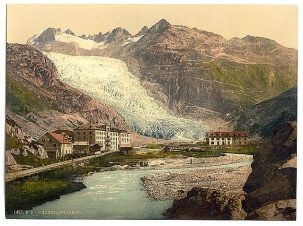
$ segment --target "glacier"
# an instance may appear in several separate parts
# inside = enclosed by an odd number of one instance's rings
[[[108,105],[115,109],[125,120],[128,125],[136,132],[143,135],[166,139],[174,139],[178,140],[187,139],[196,140],[204,138],[207,127],[200,122],[181,117],[175,116],[169,112],[157,101],[153,97],[149,96],[147,92],[140,83],[139,79],[128,71],[126,64],[120,60],[112,58],[96,56],[73,56],[52,52],[48,52],[44,54],[51,59],[57,68],[59,75],[59,80]]]

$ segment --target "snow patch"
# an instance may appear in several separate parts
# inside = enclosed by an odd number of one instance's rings
[[[207,128],[200,123],[196,121],[172,115],[159,104],[155,99],[148,95],[147,91],[142,87],[138,78],[129,72],[127,67],[123,61],[111,58],[95,56],[72,56],[50,52],[45,54],[51,59],[58,69],[59,75],[59,79],[63,82],[113,107],[117,112],[123,116],[128,124],[137,132],[144,135],[160,138],[191,139],[198,139],[204,137]]]
[[[135,37],[131,38],[129,38],[120,46],[125,46],[125,45],[139,41],[143,36],[143,35]]]
[[[64,33],[63,33],[59,35],[55,35],[55,40],[60,42],[76,44],[79,48],[90,50],[98,48],[99,49],[107,48],[104,42],[97,43],[92,40],[88,40],[72,35]]]

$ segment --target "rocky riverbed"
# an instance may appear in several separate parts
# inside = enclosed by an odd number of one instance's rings
[[[170,159],[152,160],[149,162],[149,166],[155,168],[170,168],[177,167],[181,169],[180,172],[170,172],[149,174],[141,178],[145,189],[151,198],[158,200],[173,199],[180,199],[185,197],[188,191],[195,187],[218,189],[228,192],[232,191],[234,193],[243,194],[243,187],[251,171],[250,165],[253,159],[252,155],[243,155],[227,154],[229,155],[219,157],[194,159],[196,158],[178,159],[174,160]],[[187,169],[182,171],[182,168]]]

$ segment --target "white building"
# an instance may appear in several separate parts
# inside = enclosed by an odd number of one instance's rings
[[[237,131],[223,132],[219,131],[217,132],[207,132],[206,135],[206,143],[210,146],[216,146],[235,145],[247,145],[248,135],[246,131]]]
[[[89,147],[97,144],[101,147],[101,151],[118,151],[120,147],[128,146],[131,147],[131,141],[130,134],[126,131],[113,128],[107,125],[104,125],[88,123],[88,124],[83,125],[74,130],[74,144],[75,150],[79,150],[81,153],[84,150],[89,151]]]
[[[43,146],[47,152],[49,158],[55,159],[66,156],[66,155],[71,154],[72,154],[72,142],[71,140],[72,138],[65,134],[61,134],[53,132],[47,132],[37,141]]]

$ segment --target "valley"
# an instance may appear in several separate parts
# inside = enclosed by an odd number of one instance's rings
[[[296,196],[297,65],[298,50],[285,47],[271,39],[249,35],[228,39],[212,32],[169,23],[164,18],[150,27],[145,26],[135,35],[120,26],[104,34],[78,35],[69,29],[47,28],[28,39],[27,44],[7,43],[6,100],[6,173],[33,172],[21,178],[14,177],[6,183],[6,213],[8,218],[59,218],[63,215],[34,215],[48,210],[65,211],[73,205],[78,215],[66,214],[65,218],[118,219],[271,219],[294,220],[296,211],[294,200]],[[29,209],[33,214],[22,214]],[[85,202],[89,208],[82,208]],[[48,170],[42,172],[37,167]]]

